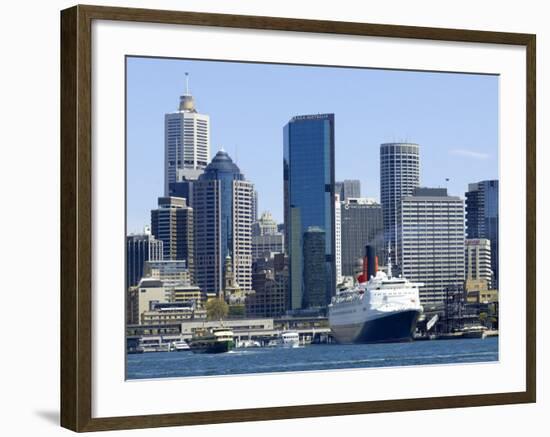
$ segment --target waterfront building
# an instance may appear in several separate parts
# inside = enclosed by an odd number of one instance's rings
[[[361,187],[360,180],[345,180],[343,181],[339,181],[335,182],[335,194],[338,194],[340,198],[340,201],[344,201],[350,198],[357,198],[361,197]]]
[[[303,235],[303,270],[304,298],[303,308],[326,306],[327,302],[330,298],[330,291],[327,287],[327,283],[325,279],[325,268],[324,264],[325,256],[325,231],[319,227],[311,226]]]
[[[179,108],[174,112],[165,114],[165,146],[164,169],[164,196],[170,196],[170,183],[186,180],[196,180],[208,163],[210,156],[210,120],[208,115],[197,112],[194,99],[189,90],[188,81],[186,81],[186,91],[180,98]]]
[[[187,266],[191,280],[194,281],[194,238],[193,215],[193,209],[188,206],[185,198],[171,197],[160,197],[158,200],[158,208],[151,211],[151,229],[154,236],[163,242],[163,260],[186,260]]]
[[[413,191],[413,196],[403,196],[399,212],[401,225],[397,247],[396,258],[402,267],[402,275],[412,282],[419,282],[424,284],[420,289],[420,298],[423,305],[439,304],[443,302],[448,291],[454,291],[462,287],[465,277],[465,240],[464,217],[464,200],[455,196],[448,196],[446,188],[418,188]]]
[[[469,184],[466,194],[466,230],[468,239],[489,239],[491,248],[491,257],[492,283],[494,288],[498,288],[499,270],[499,180],[486,180],[480,182]]]
[[[247,318],[245,319],[227,319],[223,321],[223,327],[232,330],[235,338],[240,339],[241,334],[245,339],[252,333],[258,335],[271,334],[271,335],[275,334],[274,329],[274,322],[272,318],[261,318],[255,319]],[[181,334],[190,339],[197,331],[201,331],[218,328],[220,327],[220,321],[209,320],[201,321],[188,320],[181,323]]]
[[[144,265],[146,261],[153,260],[163,260],[163,242],[156,239],[151,235],[150,228],[147,226],[142,234],[131,234],[126,237],[126,288],[137,285],[142,276],[144,276]]]
[[[386,248],[389,244],[393,251],[397,249],[397,234],[401,226],[400,219],[399,210],[401,203],[401,199],[406,196],[411,196],[415,188],[419,186],[420,182],[420,164],[419,145],[411,143],[385,143],[380,145],[380,197],[383,214],[384,238]],[[395,265],[396,271],[399,271],[399,265]],[[400,260],[394,260],[398,264]]]
[[[146,261],[144,265],[144,272],[143,276],[161,280],[166,287],[172,287],[178,285],[191,285],[191,280],[186,260],[161,260],[159,261]]]
[[[325,238],[324,247],[324,267],[321,276],[325,282],[324,306],[328,304],[335,291],[336,276],[335,265],[334,184],[334,114],[294,116],[284,128],[284,159],[283,163],[284,183],[284,195],[285,239],[286,251],[290,258],[290,287],[289,310],[301,309],[304,301],[303,244],[303,235],[310,227],[315,226],[321,229]]]
[[[489,239],[465,239],[465,254],[466,284],[470,280],[480,281],[481,280],[486,283],[486,288],[491,288],[492,284],[491,255],[491,247]]]
[[[149,310],[144,311],[141,315],[140,325],[163,325],[181,323],[185,321],[194,319],[205,320],[207,316],[205,309],[197,307],[194,302],[179,303],[175,302],[167,303],[161,303],[153,302]]]
[[[372,199],[366,198],[350,198],[341,204],[341,235],[342,257],[342,274],[345,276],[355,276],[355,272],[357,264],[357,260],[363,258],[366,244],[373,246],[381,262],[384,256],[383,227],[383,221],[382,206]]]
[[[334,220],[335,224],[335,260],[336,280],[336,284],[340,284],[343,280],[342,273],[342,251],[341,224],[341,207],[340,194],[335,193],[334,198],[335,196],[335,216]]]
[[[232,259],[235,278],[243,291],[251,291],[251,269],[252,265],[251,238],[253,184],[247,181],[236,164],[225,151],[220,150],[194,184],[195,236],[196,244],[196,282],[203,292],[221,296],[223,291],[224,263],[228,253]]]

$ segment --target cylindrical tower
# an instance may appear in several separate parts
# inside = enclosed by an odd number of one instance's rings
[[[392,251],[399,256],[400,252],[398,245],[398,233],[401,225],[399,215],[400,205],[402,197],[412,195],[414,188],[418,187],[420,182],[420,166],[419,145],[412,143],[385,143],[380,145],[380,195],[383,212],[384,238],[386,247],[391,244]],[[399,265],[400,259],[394,259],[395,263]]]

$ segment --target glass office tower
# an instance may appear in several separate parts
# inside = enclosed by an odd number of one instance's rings
[[[492,286],[498,289],[499,269],[499,246],[498,242],[499,232],[499,180],[487,180],[469,184],[468,190],[465,194],[466,198],[466,207],[467,239],[478,239],[482,238],[490,240],[491,252],[491,268],[493,272]]]
[[[290,259],[289,307],[294,310],[303,308],[307,300],[308,291],[303,282],[304,249],[303,240],[304,233],[311,227],[316,227],[325,232],[325,245],[324,268],[326,287],[325,305],[329,303],[335,291],[336,278],[335,273],[334,174],[334,114],[294,116],[284,128],[284,191],[285,213],[285,246]]]

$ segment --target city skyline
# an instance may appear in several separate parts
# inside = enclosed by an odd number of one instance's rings
[[[164,114],[176,110],[181,96],[185,93],[185,72],[190,71],[190,90],[199,112],[211,116],[211,159],[222,146],[226,149],[258,192],[259,211],[269,210],[280,224],[283,220],[282,160],[283,155],[282,126],[295,115],[309,113],[335,112],[336,180],[360,179],[363,196],[374,197],[379,200],[379,147],[382,142],[405,140],[420,143],[422,164],[420,185],[448,187],[449,193],[463,198],[469,182],[498,178],[498,166],[493,164],[498,157],[498,78],[494,76],[339,68],[156,59],[128,58],[128,135],[127,232],[139,232],[148,222],[149,211],[155,207],[158,196],[163,191],[164,129]],[[267,89],[274,79],[284,80],[285,88]],[[254,104],[259,98],[264,102],[260,112]],[[366,92],[370,98],[367,105],[361,98]],[[347,155],[366,159],[345,159]],[[458,165],[448,166],[449,158]],[[324,89],[332,93],[314,92]],[[393,130],[400,133],[384,133]]]

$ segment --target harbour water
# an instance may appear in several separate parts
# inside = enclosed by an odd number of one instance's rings
[[[195,354],[191,352],[158,352],[127,355],[127,379],[141,379],[220,375],[231,375],[257,373],[290,372],[318,370],[364,368],[377,367],[472,363],[498,361],[498,337],[491,337],[484,339],[467,339],[420,341],[407,343],[370,344],[356,345],[312,345],[296,348],[258,348],[236,349],[224,354]]]

